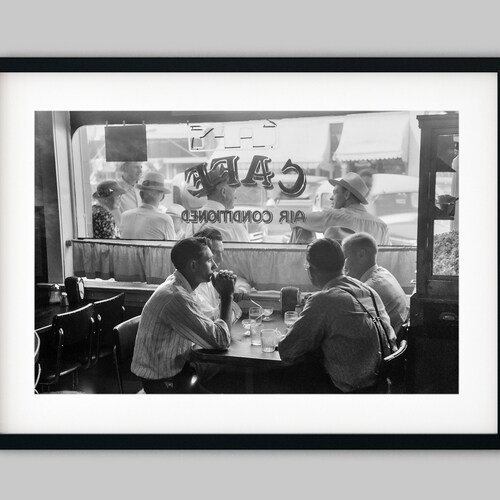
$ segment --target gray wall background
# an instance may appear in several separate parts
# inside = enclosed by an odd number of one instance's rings
[[[445,0],[439,2],[424,0],[409,3],[393,0],[368,1],[332,2],[313,0],[301,3],[255,0],[246,3],[224,0],[175,2],[118,0],[74,2],[54,0],[50,2],[24,1],[3,3],[0,19],[0,56],[383,56],[499,56],[498,12],[494,2],[483,0],[467,3]],[[310,451],[285,452],[159,451],[121,452],[99,451],[0,451],[1,490],[4,498],[62,498],[69,491],[74,500],[87,497],[85,483],[78,480],[83,472],[98,487],[89,489],[102,497],[116,489],[122,498],[138,498],[153,494],[174,498],[192,497],[253,499],[258,495],[303,498],[326,496],[340,498],[472,498],[497,498],[499,487],[498,476],[500,453],[496,451]],[[50,477],[58,477],[59,493],[51,494],[57,484]]]

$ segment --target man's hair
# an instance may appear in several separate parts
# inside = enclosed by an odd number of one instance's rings
[[[343,248],[348,250],[353,249],[363,249],[369,254],[376,256],[378,251],[377,243],[374,237],[367,233],[361,232],[349,236],[344,239],[342,243]]]
[[[341,271],[344,265],[345,258],[341,247],[339,243],[328,238],[322,238],[324,239],[319,239],[308,245],[306,257],[309,263],[320,271],[328,273],[337,273]]]
[[[213,240],[219,241],[223,241],[223,237],[221,232],[218,230],[214,228],[209,227],[201,230],[197,232],[192,236],[195,237],[200,237],[207,238],[210,242]]]
[[[202,237],[194,237],[188,238],[179,241],[173,246],[170,257],[175,268],[182,271],[190,261],[200,259],[205,248],[210,248],[208,240]]]
[[[143,189],[145,190],[140,190],[140,196],[143,203],[149,204],[156,203],[157,201],[158,191],[149,190]]]

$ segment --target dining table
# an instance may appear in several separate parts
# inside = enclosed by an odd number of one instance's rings
[[[254,377],[257,372],[263,372],[269,369],[284,367],[284,363],[281,359],[277,348],[272,352],[262,352],[262,345],[252,345],[251,340],[250,331],[245,329],[241,321],[247,317],[245,315],[231,326],[231,342],[228,349],[222,350],[207,349],[196,346],[192,346],[191,357],[191,361],[198,363],[214,363],[242,371],[245,375],[245,392],[250,393],[254,393]],[[287,330],[280,312],[275,312],[269,317],[269,321],[262,321],[260,328],[277,329],[280,336],[284,335]]]

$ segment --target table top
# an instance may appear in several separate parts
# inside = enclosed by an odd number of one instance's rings
[[[263,353],[260,345],[256,346],[251,345],[250,335],[245,335],[246,331],[243,326],[240,319],[238,322],[232,325],[231,336],[231,344],[227,350],[212,350],[194,346],[192,350],[192,361],[209,362],[234,366],[256,368],[277,367],[283,363],[277,350],[270,353]],[[283,335],[286,328],[280,313],[275,311],[270,318],[270,321],[262,321],[262,328],[278,328]]]

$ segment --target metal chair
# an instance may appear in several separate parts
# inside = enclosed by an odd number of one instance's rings
[[[125,310],[124,303],[125,294],[121,293],[114,297],[94,302],[96,326],[95,331],[95,337],[94,364],[104,357],[112,356],[115,344],[114,339],[113,328],[123,322]]]
[[[134,375],[130,369],[140,319],[140,315],[116,325],[113,329],[114,342],[113,353],[113,358],[116,370],[120,393],[124,394],[124,382],[127,383],[127,392],[136,393],[142,389],[142,384],[139,378]]]
[[[384,358],[380,370],[379,377],[381,378],[382,382],[386,384],[386,393],[405,393],[406,373],[406,362],[407,340],[401,340],[398,350]]]
[[[77,310],[56,315],[53,320],[52,329],[48,337],[43,339],[40,345],[40,353],[39,358],[41,370],[39,382],[39,387],[48,389],[59,382],[60,378],[69,374],[73,375],[72,384],[74,390],[78,384],[77,378],[78,370],[82,368],[90,368],[92,361],[92,341],[94,333],[94,307],[92,303]]]

